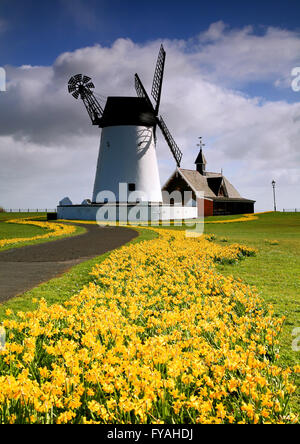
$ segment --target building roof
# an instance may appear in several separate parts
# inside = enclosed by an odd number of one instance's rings
[[[200,191],[204,192],[205,197],[209,197],[211,198],[215,197],[215,195],[208,185],[207,178],[207,177],[202,175],[196,170],[190,170],[179,168],[178,170],[183,178],[194,192]]]
[[[202,149],[201,149],[195,162],[195,164],[202,164],[206,165],[207,163],[206,159],[203,153]]]
[[[229,180],[220,173],[216,173],[208,172],[204,175],[200,174],[197,170],[191,170],[187,169],[177,168],[177,169],[170,178],[164,186],[162,190],[167,190],[168,186],[178,173],[179,172],[181,176],[187,184],[194,192],[203,192],[205,198],[221,201],[231,201],[229,200],[255,202],[243,198],[233,185],[229,181]]]
[[[220,197],[216,197],[212,200],[219,202],[256,202],[253,200],[247,199],[242,197],[240,198],[236,198]]]

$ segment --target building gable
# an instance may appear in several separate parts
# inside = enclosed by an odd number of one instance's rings
[[[205,216],[227,214],[232,214],[253,213],[255,201],[243,198],[236,189],[222,173],[210,172],[205,171],[206,160],[201,149],[198,157],[196,160],[196,170],[178,168],[173,174],[161,190],[170,193],[177,191],[181,193],[180,197],[182,202],[185,191],[192,191],[194,203],[198,205],[199,217],[203,214],[203,207]]]
[[[207,177],[207,181],[208,185],[215,195],[216,196],[222,196],[227,197],[227,192],[224,186],[223,179],[223,177],[221,176],[219,177]]]

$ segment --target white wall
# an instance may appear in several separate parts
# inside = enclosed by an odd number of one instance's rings
[[[155,144],[154,141],[153,128],[149,128],[140,126],[113,126],[104,128],[102,130],[101,140],[95,182],[93,196],[93,202],[103,202],[104,200],[97,199],[98,193],[107,190],[115,194],[117,202],[124,202],[128,200],[119,194],[119,183],[134,183],[137,190],[144,193],[143,201],[156,202],[162,202],[162,198]]]
[[[197,218],[197,208],[192,207],[170,206],[139,206],[133,207],[109,205],[105,206],[75,206],[59,206],[57,209],[58,215],[58,219],[63,220],[69,220],[94,221],[98,220],[103,221],[113,221],[117,220],[134,222],[136,218],[141,221],[147,221],[151,220],[155,221],[164,220],[176,220]],[[106,217],[107,214],[108,220]]]

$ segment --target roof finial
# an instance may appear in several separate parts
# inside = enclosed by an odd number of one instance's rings
[[[202,152],[202,148],[206,146],[203,142],[202,137],[198,137],[199,141],[199,144],[196,145],[201,148],[200,149]]]

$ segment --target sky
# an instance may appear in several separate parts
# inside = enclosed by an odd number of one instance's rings
[[[161,105],[161,113],[184,156],[182,166],[193,170],[199,136],[203,136],[208,171],[222,171],[244,197],[256,200],[256,212],[273,209],[272,179],[276,181],[276,197],[278,209],[300,208],[300,150],[300,95],[295,68],[300,67],[300,3],[296,0],[243,2],[239,1],[153,0],[149,2],[142,0],[0,0],[0,206],[7,208],[55,208],[59,201],[67,195],[75,204],[91,198],[99,146],[100,130],[92,126],[82,103],[73,99],[67,92],[66,84],[72,75],[82,73],[92,77],[100,98],[114,95],[135,96],[134,75],[137,71],[150,94],[158,49],[163,42],[167,54]],[[157,151],[162,186],[177,167],[162,137],[158,137]]]

